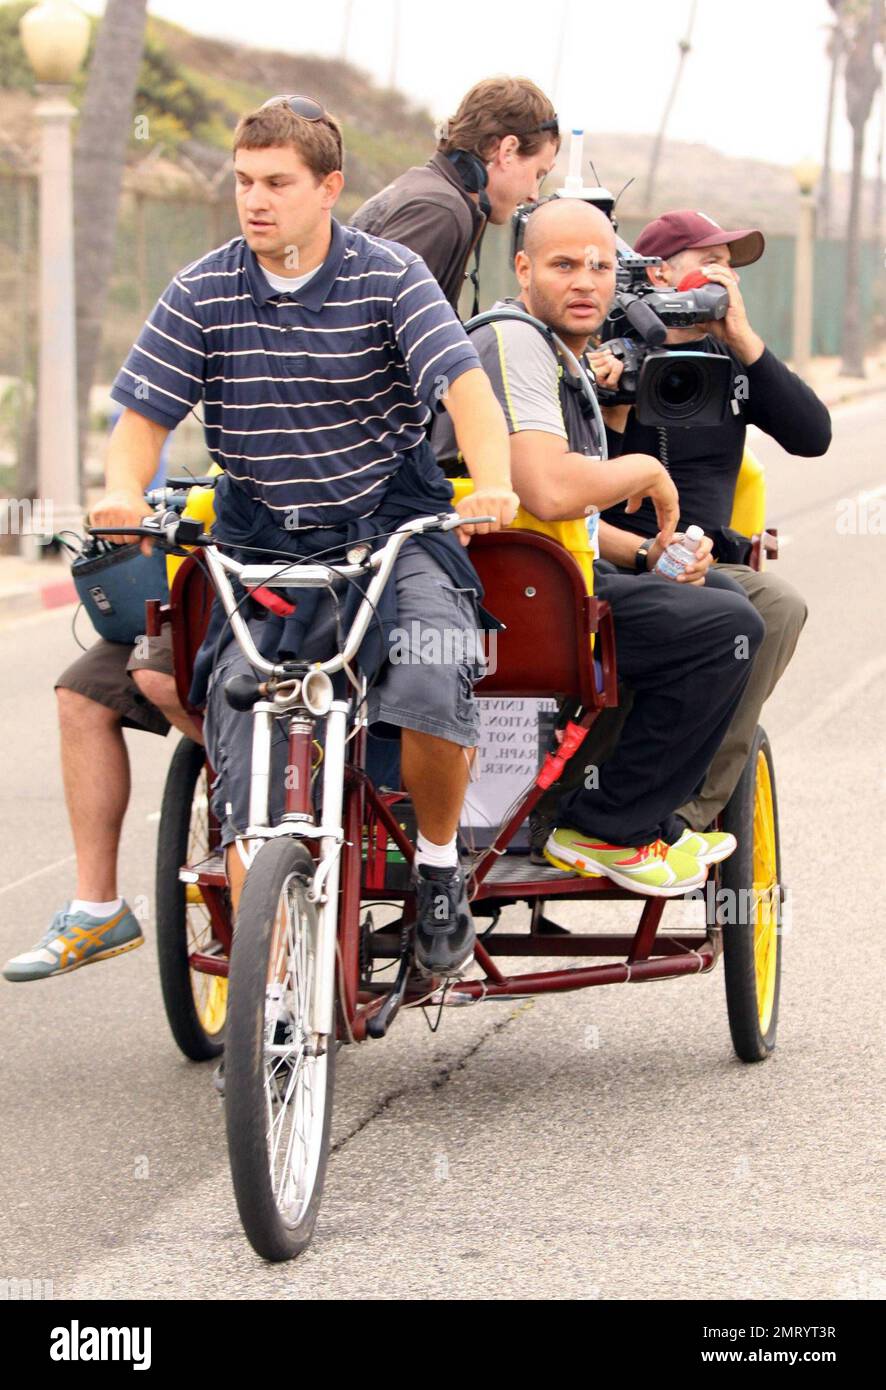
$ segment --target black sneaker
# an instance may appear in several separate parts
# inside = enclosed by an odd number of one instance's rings
[[[529,821],[530,839],[530,850],[529,855],[530,863],[549,867],[549,861],[544,857],[543,849],[556,823],[551,813],[543,814],[536,810],[530,813]]]
[[[421,865],[413,874],[413,884],[416,894],[415,959],[418,970],[429,975],[455,975],[471,964],[476,933],[468,904],[464,874],[460,867],[442,868]]]

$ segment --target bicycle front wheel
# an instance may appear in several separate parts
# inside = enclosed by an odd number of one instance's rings
[[[248,870],[237,917],[232,954],[225,1054],[225,1102],[228,1145],[234,1189],[240,1217],[251,1246],[267,1261],[283,1261],[298,1255],[311,1240],[321,1197],[329,1146],[336,1053],[334,1037],[319,1039],[310,1032],[310,1005],[315,987],[318,946],[318,915],[306,896],[315,864],[304,846],[285,836],[265,843]]]

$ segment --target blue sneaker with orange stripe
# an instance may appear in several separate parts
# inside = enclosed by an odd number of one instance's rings
[[[606,876],[619,886],[641,894],[664,897],[679,896],[701,885],[707,876],[707,866],[697,858],[660,840],[640,846],[613,845],[568,828],[556,828],[544,846],[544,857],[555,866],[587,877]]]
[[[68,902],[54,917],[47,932],[33,949],[9,960],[3,969],[3,977],[12,982],[26,982],[56,976],[139,947],[145,942],[137,920],[125,900],[121,908],[109,918],[97,918],[82,912],[70,913]]]

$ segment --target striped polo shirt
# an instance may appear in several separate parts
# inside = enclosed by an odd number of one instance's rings
[[[115,380],[111,394],[116,401],[171,430],[194,407],[201,407],[208,452],[253,498],[265,504],[288,530],[337,525],[374,513],[404,454],[424,441],[426,425],[449,385],[465,371],[479,367],[478,357],[425,263],[409,249],[333,222],[330,251],[317,274],[292,295],[271,287],[244,238],[238,237],[180,271],[160,297]]]

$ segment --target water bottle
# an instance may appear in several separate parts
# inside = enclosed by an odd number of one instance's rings
[[[668,578],[675,579],[687,569],[694,559],[698,546],[704,535],[702,528],[693,525],[688,527],[682,539],[673,541],[662,554],[654,568],[654,573],[661,574]]]
[[[594,559],[598,561],[601,557],[600,552],[599,530],[600,512],[596,506],[589,505],[585,510],[587,536],[589,549],[592,553]]]

